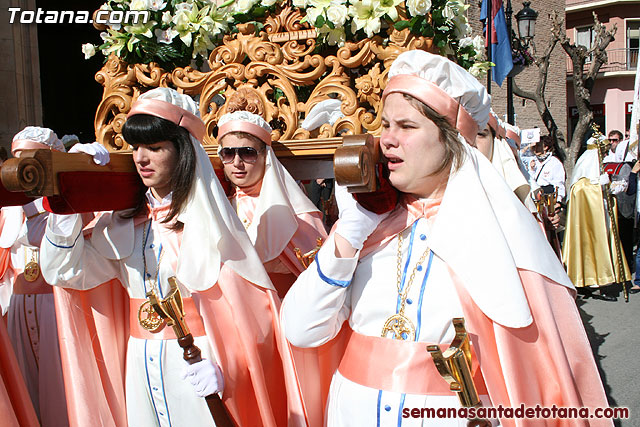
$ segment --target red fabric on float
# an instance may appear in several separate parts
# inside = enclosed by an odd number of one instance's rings
[[[0,207],[11,206],[22,206],[29,203],[35,199],[27,196],[22,192],[11,192],[5,188],[0,180]]]
[[[129,209],[135,207],[139,192],[146,190],[137,172],[98,172],[75,171],[71,172],[62,172],[58,173],[59,196],[44,197],[44,207],[47,211],[58,214],[66,214]],[[231,191],[231,183],[224,178],[224,172],[220,169],[214,169],[226,193]],[[26,198],[26,202],[16,203],[17,204],[25,204],[31,201],[31,198]],[[22,195],[24,193],[8,193]],[[1,199],[4,207],[4,197]]]
[[[44,209],[57,214],[66,214],[127,209],[135,207],[139,192],[145,189],[137,173],[133,172],[97,172],[75,171],[73,172],[62,172],[58,173],[59,196],[45,197]]]

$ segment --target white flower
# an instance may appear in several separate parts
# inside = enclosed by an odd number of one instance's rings
[[[340,4],[340,3],[334,0],[311,0],[313,1],[308,1],[308,7],[314,7],[325,10],[328,7],[333,4]]]
[[[145,10],[149,10],[150,6],[150,1],[148,0],[132,0],[129,6],[130,10],[141,10],[141,11]]]
[[[167,4],[167,2],[162,0],[150,0],[150,9],[154,11],[158,11],[164,9]]]
[[[264,6],[270,6],[274,5],[277,1],[278,0],[264,0],[260,3]]]
[[[483,36],[477,35],[473,38],[473,45],[476,52],[484,52],[485,48],[485,40]]]
[[[196,35],[193,42],[193,48],[194,48],[192,56],[195,59],[198,55],[207,56],[209,51],[215,47],[206,33],[201,30],[199,34]]]
[[[164,30],[156,29],[154,32],[155,35],[158,43],[163,43],[168,44],[172,43],[173,39],[180,34],[173,28],[168,28],[170,29]]]
[[[157,21],[149,21],[146,23],[141,23],[130,25],[124,27],[126,32],[132,34],[136,35],[140,35],[149,38],[153,37],[152,27],[153,29],[157,25]]]
[[[426,15],[430,11],[432,4],[431,0],[407,0],[406,5],[409,11],[412,16],[417,16]]]
[[[172,22],[173,16],[172,16],[170,11],[166,11],[162,14],[162,18],[161,22],[166,25],[170,24]]]
[[[249,12],[249,11],[255,3],[255,1],[253,0],[236,0],[234,4],[235,5],[234,10],[235,13],[238,13],[243,14]]]
[[[293,6],[297,7],[301,9],[305,9],[310,2],[309,2],[306,0],[293,0],[292,2]]]
[[[307,20],[310,24],[315,26],[315,23],[318,17],[319,16],[323,13],[323,9],[314,7],[310,7],[305,10]]]
[[[323,26],[319,31],[320,34],[326,34],[327,40],[328,45],[332,46],[336,45],[339,47],[343,47],[346,41],[346,37],[344,28],[338,28],[332,29],[327,26]]]
[[[382,15],[386,14],[394,21],[398,19],[398,15],[396,7],[404,0],[381,0],[379,5],[377,7],[378,12]],[[430,4],[430,0],[425,0],[429,1]]]
[[[472,37],[466,37],[459,40],[459,47],[462,48],[473,45],[473,39],[470,38]]]
[[[176,5],[175,5],[174,9],[177,15],[178,12],[189,12],[193,9],[193,5],[192,3],[184,2]]]
[[[486,75],[488,69],[491,67],[492,63],[490,62],[477,62],[472,65],[468,71],[471,74],[475,77],[478,78],[482,77]]]
[[[334,24],[336,28],[342,28],[346,21],[348,14],[348,10],[346,6],[342,5],[332,5],[327,8],[326,15],[328,20]]]
[[[473,38],[473,45],[475,50],[477,51],[484,50],[485,46],[485,40],[483,36],[477,35]]]
[[[382,15],[378,9],[379,3],[375,4],[373,0],[363,0],[359,1],[355,1],[349,8],[349,15],[353,16],[352,27],[352,33],[362,29],[364,30],[368,37],[373,37],[374,34],[380,31],[381,25],[380,18]]]
[[[96,52],[95,46],[93,44],[87,43],[82,45],[82,51],[85,55],[85,59],[88,59],[94,56]]]

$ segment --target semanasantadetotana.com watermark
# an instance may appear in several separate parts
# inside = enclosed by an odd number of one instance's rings
[[[149,20],[150,12],[143,10],[118,11],[114,10],[98,10],[92,18],[90,11],[68,11],[44,10],[40,8],[36,10],[24,10],[18,7],[9,7],[10,16],[9,23],[32,24],[93,24],[94,22],[100,24],[120,24],[127,23],[132,24],[145,23]]]

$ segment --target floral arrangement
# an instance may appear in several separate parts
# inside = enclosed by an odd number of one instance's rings
[[[320,46],[342,46],[347,40],[356,41],[378,35],[388,41],[387,30],[392,26],[399,31],[407,28],[414,34],[430,37],[443,55],[451,57],[477,77],[487,71],[491,63],[484,61],[484,39],[480,36],[470,37],[471,30],[465,14],[468,7],[463,0],[384,0],[231,0],[219,4],[209,0],[109,0],[99,9],[111,12],[148,11],[148,19],[143,23],[108,24],[103,26],[101,36],[103,43],[99,46],[88,43],[81,47],[86,58],[91,58],[99,49],[105,57],[113,53],[128,63],[143,63],[156,62],[167,70],[188,65],[194,61],[198,67],[207,59],[210,52],[220,44],[223,36],[238,31],[234,24],[250,22],[254,23],[257,33],[263,29],[261,22],[267,14],[275,12],[277,7],[284,6],[290,2],[306,14],[304,20],[317,29]]]
[[[526,67],[534,63],[535,60],[530,52],[529,53],[528,47],[523,46],[520,40],[513,33],[512,40],[512,58],[514,66]]]

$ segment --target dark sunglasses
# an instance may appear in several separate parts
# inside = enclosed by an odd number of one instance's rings
[[[250,163],[254,163],[258,160],[258,155],[262,150],[259,151],[252,147],[225,147],[220,150],[219,154],[220,158],[223,163],[232,163],[234,160],[237,154],[243,162]]]
[[[609,141],[612,142],[618,142],[621,140],[617,138],[609,138]]]

